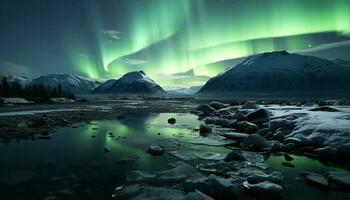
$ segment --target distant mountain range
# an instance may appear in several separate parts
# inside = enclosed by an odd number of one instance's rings
[[[130,94],[137,94],[158,95],[162,95],[167,93],[162,89],[162,87],[148,77],[146,75],[143,71],[133,71],[135,72],[130,72],[122,76],[120,79],[116,80],[109,80],[102,84],[93,91],[94,93],[107,94],[115,94],[119,95],[119,94],[123,95]]]
[[[253,94],[257,93],[264,94],[305,94],[331,94],[342,93],[350,91],[350,62],[343,60],[329,60],[311,56],[307,56],[296,54],[291,54],[285,51],[277,51],[258,54],[248,57],[240,63],[230,68],[209,80],[197,93],[199,95],[222,94],[240,94],[249,93]]]
[[[68,92],[68,91],[73,93],[76,94],[87,94],[100,85],[100,83],[80,76],[69,74],[51,74],[49,75],[41,76],[37,78],[33,79],[29,82],[30,85],[34,85],[43,84],[47,87],[53,88],[54,87],[58,87],[58,85],[61,85],[63,90]]]

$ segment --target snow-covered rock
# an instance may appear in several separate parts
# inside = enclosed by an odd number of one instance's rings
[[[277,51],[258,54],[249,57],[237,65],[232,67],[218,75],[210,79],[202,88],[198,93],[203,95],[217,93],[225,94],[240,93],[252,93],[291,94],[303,94],[307,93],[318,94],[331,94],[342,93],[350,90],[350,68],[332,61],[315,57],[296,54],[291,54],[285,51]]]
[[[49,75],[41,76],[32,80],[29,84],[31,85],[35,85],[44,84],[45,87],[56,88],[60,85],[62,86],[62,90],[64,91],[71,92],[75,94],[85,94],[90,92],[94,89],[99,85],[99,83],[95,81],[79,76],[70,74],[51,74]]]
[[[7,104],[25,104],[34,103],[23,98],[11,97],[6,98],[4,97],[5,98],[0,98],[0,103]]]
[[[139,94],[158,95],[162,95],[167,93],[155,82],[148,77],[147,77],[143,71],[133,71],[135,72],[130,72],[124,75],[119,79],[117,80],[110,80],[106,82],[99,87],[97,87],[94,91],[95,93],[116,94],[123,94],[121,95],[130,94]]]

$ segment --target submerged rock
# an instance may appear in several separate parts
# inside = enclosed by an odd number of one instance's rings
[[[315,173],[307,173],[305,177],[306,180],[309,184],[322,189],[325,189],[329,187],[329,183],[328,181],[323,175]]]
[[[270,118],[270,114],[269,111],[263,108],[256,110],[250,113],[246,116],[247,121],[251,122],[255,124],[262,124],[268,122]]]
[[[350,177],[349,173],[338,171],[332,171],[334,172],[329,172],[327,173],[328,177],[328,180],[333,183],[341,187],[341,188],[349,190],[350,188]]]
[[[286,167],[289,167],[294,168],[295,166],[295,165],[289,162],[282,162],[281,164]]]
[[[169,118],[168,121],[169,124],[175,124],[176,123],[176,119],[174,118]]]
[[[166,151],[161,146],[156,144],[152,144],[152,146],[151,144],[147,151],[147,153],[157,156],[161,155]]]

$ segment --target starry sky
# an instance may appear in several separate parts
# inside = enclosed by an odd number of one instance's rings
[[[330,59],[337,58],[350,59],[350,17],[350,0],[201,0],[29,0],[0,0],[0,65],[2,72],[19,73],[29,76],[35,76],[52,73],[73,73],[99,80],[117,78],[130,71],[142,70],[162,85],[170,86],[179,83],[189,86],[201,84],[206,78],[214,76],[244,57],[257,53],[266,51],[285,50],[324,57]]]

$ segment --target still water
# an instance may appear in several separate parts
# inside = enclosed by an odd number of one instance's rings
[[[94,121],[82,124],[76,127],[69,127],[58,129],[52,136],[51,140],[19,141],[13,141],[8,144],[0,144],[0,189],[1,199],[48,199],[55,196],[59,199],[110,199],[115,187],[124,184],[126,171],[135,169],[150,172],[157,170],[170,169],[169,163],[176,161],[178,159],[168,154],[159,157],[155,157],[146,153],[148,146],[155,143],[164,146],[167,152],[180,148],[190,151],[195,149],[220,153],[227,153],[231,151],[223,147],[210,147],[185,143],[174,142],[174,138],[190,139],[199,135],[197,129],[200,123],[195,115],[189,114],[180,114],[164,113],[160,114],[150,113],[126,113],[124,119],[103,121]],[[304,181],[298,178],[301,171],[326,171],[339,169],[327,167],[316,161],[301,157],[295,157],[294,163],[297,168],[286,168],[281,166],[282,157],[271,156],[267,161],[274,170],[282,171],[286,180],[284,199],[350,199],[349,193],[335,192],[325,192],[305,185]],[[176,118],[177,123],[173,125],[168,124],[167,120],[172,117]]]

